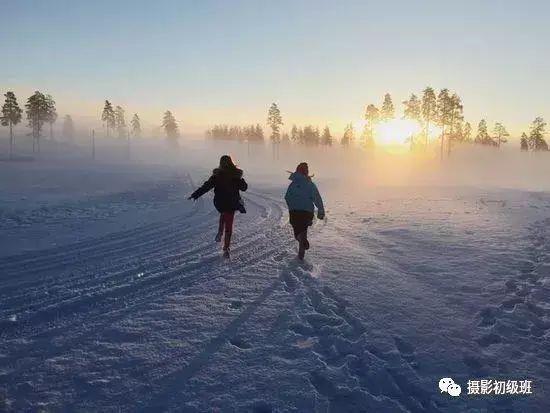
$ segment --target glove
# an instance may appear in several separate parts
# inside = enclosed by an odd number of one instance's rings
[[[192,195],[188,197],[188,200],[191,200],[196,201],[196,197],[195,199]]]
[[[317,216],[317,217],[319,220],[323,220],[325,217],[325,213],[320,211],[318,211]]]

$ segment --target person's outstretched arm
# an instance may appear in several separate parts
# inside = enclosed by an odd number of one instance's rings
[[[214,176],[211,176],[204,184],[195,191],[193,192],[189,198],[190,199],[196,200],[204,194],[211,190],[215,185],[215,181]]]
[[[316,207],[317,207],[317,217],[320,219],[324,219],[325,215],[325,213],[323,201],[321,196],[316,185],[312,182],[313,188],[313,202]]]

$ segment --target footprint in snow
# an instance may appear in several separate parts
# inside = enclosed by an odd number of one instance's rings
[[[394,339],[396,346],[398,350],[401,354],[403,356],[408,356],[414,354],[415,350],[415,347],[411,344],[407,342],[399,337],[394,337]]]
[[[276,262],[280,262],[288,255],[285,251],[274,256],[273,258]]]
[[[498,311],[496,307],[489,306],[484,308],[484,309],[480,311],[479,316],[481,317],[481,321],[479,322],[478,326],[483,327],[487,327],[492,326],[496,323],[496,319],[498,315]]]
[[[501,305],[500,306],[504,311],[511,312],[515,309],[518,304],[524,303],[525,299],[526,298],[520,297],[516,297],[503,301]]]
[[[244,338],[238,337],[234,337],[229,340],[229,342],[230,344],[238,348],[243,350],[250,349],[252,346],[243,339]]]
[[[502,338],[498,334],[492,333],[490,333],[476,340],[480,346],[484,347],[485,348],[491,346],[489,345],[497,344],[502,342]]]
[[[281,274],[281,278],[283,282],[283,288],[288,292],[293,292],[297,289],[298,285],[298,280],[295,276],[290,273],[285,271]]]
[[[464,355],[462,359],[463,363],[469,368],[472,374],[480,375],[484,374],[485,370],[484,369],[484,364],[482,360],[480,358],[475,355]]]

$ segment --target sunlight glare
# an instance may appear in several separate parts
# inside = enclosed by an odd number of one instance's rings
[[[377,144],[386,145],[395,145],[397,144],[404,145],[408,144],[411,136],[417,134],[421,131],[420,125],[415,121],[407,119],[392,119],[378,124],[375,129],[375,139]]]

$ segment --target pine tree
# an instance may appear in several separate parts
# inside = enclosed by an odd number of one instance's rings
[[[422,110],[421,103],[417,96],[415,94],[411,94],[410,98],[402,103],[405,105],[404,114],[404,118],[420,123],[422,114]],[[416,138],[413,133],[409,138],[411,145],[411,149],[416,146]]]
[[[318,127],[315,127],[313,130],[313,144],[318,145],[319,145],[321,138],[321,136],[320,131]]]
[[[449,130],[447,146],[448,150],[448,157],[451,153],[452,144],[453,140],[462,140],[462,123],[464,119],[463,114],[463,106],[460,97],[456,93],[452,93],[454,94],[449,98],[450,105],[450,109]]]
[[[520,141],[520,147],[521,151],[528,151],[529,149],[529,140],[526,134],[524,133],[522,133]]]
[[[345,146],[349,146],[353,141],[355,132],[354,131],[353,124],[351,123],[347,125],[346,125],[343,136],[341,140],[341,144]]]
[[[114,129],[116,124],[115,117],[115,113],[113,109],[112,104],[107,100],[106,99],[105,103],[101,118],[103,122],[106,129],[107,134],[108,138],[110,135],[110,131]]]
[[[133,137],[141,138],[141,132],[142,134],[141,125],[140,119],[138,115],[138,114],[134,114],[131,121],[131,132]]]
[[[10,134],[10,146],[9,153],[10,159],[13,159],[13,151],[14,143],[13,126],[14,126],[21,122],[22,116],[22,110],[19,106],[16,97],[14,93],[9,90],[5,95],[5,101],[2,107],[2,111],[1,126],[9,126]]]
[[[64,139],[68,141],[74,141],[74,134],[75,132],[74,123],[71,116],[70,115],[66,115],[63,120],[63,129],[62,131]]]
[[[369,104],[366,108],[364,117],[366,122],[365,124],[365,128],[363,132],[363,138],[367,147],[373,142],[375,133],[374,133],[376,125],[378,124],[381,118],[380,112],[378,108],[373,104]]]
[[[28,126],[32,129],[31,133],[33,140],[33,152],[37,151],[40,152],[40,141],[43,125],[48,119],[48,104],[46,96],[39,91],[35,91],[35,93],[29,97],[25,106],[27,118],[29,122]]]
[[[298,143],[303,144],[305,144],[306,139],[305,138],[304,130],[301,126],[298,130],[298,135],[297,133],[298,139]]]
[[[278,107],[276,103],[272,103],[269,109],[268,113],[267,124],[271,127],[272,131],[271,138],[274,143],[280,142],[280,128],[283,124],[282,116]]]
[[[294,142],[297,142],[298,140],[298,127],[297,129],[296,125],[293,125],[291,129],[290,135],[290,139]]]
[[[395,111],[391,96],[389,93],[385,93],[384,99],[380,113],[380,116],[383,121],[386,121],[394,118],[395,116]]]
[[[124,109],[120,106],[116,106],[114,114],[115,118],[115,127],[117,131],[118,135],[118,137],[122,139],[126,138],[126,128],[125,113]]]
[[[472,127],[469,121],[464,124],[463,133],[463,138],[462,140],[466,142],[471,142]]]
[[[443,157],[443,151],[446,134],[449,131],[445,128],[450,125],[452,116],[452,104],[451,97],[448,89],[444,88],[440,92],[437,98],[436,108],[437,110],[437,118],[436,116],[437,124],[442,127],[441,137],[440,156]]]
[[[508,132],[504,126],[501,123],[497,122],[494,127],[494,132],[493,132],[497,139],[497,145],[500,149],[501,143],[506,143],[507,139],[506,138],[510,136]]]
[[[450,117],[450,113],[451,107],[449,90],[445,88],[441,89],[437,97],[436,105],[437,115],[436,120],[439,126],[445,126],[448,124]]]
[[[326,127],[324,128],[321,140],[321,143],[326,146],[332,146],[332,136],[330,132],[330,130],[328,126],[324,126]]]
[[[493,141],[490,136],[489,137],[487,123],[485,119],[483,119],[479,122],[478,127],[478,131],[475,140],[476,143],[484,145],[492,145]]]
[[[162,125],[161,125],[165,132],[167,138],[171,143],[176,144],[179,137],[179,131],[178,127],[177,122],[171,111],[166,111],[163,116]]]
[[[461,142],[465,141],[464,140],[464,123],[462,122],[456,122],[455,127],[453,134],[453,138],[451,139]]]
[[[430,87],[426,87],[423,92],[422,103],[421,107],[422,117],[424,125],[425,144],[426,148],[428,146],[429,132],[430,127],[431,123],[435,121],[437,114],[437,101],[434,89]]]
[[[53,124],[56,122],[58,115],[56,111],[56,104],[54,100],[51,95],[46,95],[45,98],[46,98],[47,112],[47,117],[46,121],[47,121],[49,125],[50,139],[53,139]]]
[[[262,127],[259,125],[261,124],[257,124],[255,128],[255,132],[254,137],[255,135],[256,140],[260,140],[263,141],[264,139],[264,133]]]
[[[458,125],[461,125],[464,119],[463,112],[463,105],[460,97],[456,93],[452,93],[454,94],[450,97],[451,109],[451,114],[449,128],[450,126],[450,133],[453,137]]]
[[[411,94],[410,98],[402,103],[405,105],[404,118],[416,121],[420,121],[422,112],[421,102],[415,94]]]
[[[320,138],[318,129],[314,128],[312,125],[308,125],[303,128],[302,137],[302,142],[306,145],[315,145],[319,143]]]
[[[537,117],[532,123],[531,128],[530,135],[528,139],[530,148],[535,151],[548,151],[548,145],[544,138],[545,130],[547,124],[544,121],[542,117]]]

